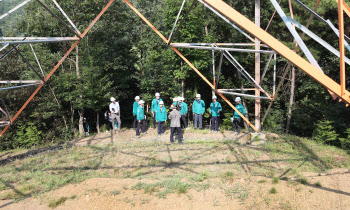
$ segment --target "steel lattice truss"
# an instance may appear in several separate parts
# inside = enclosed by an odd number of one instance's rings
[[[350,9],[346,3],[342,0],[334,0],[338,2],[339,30],[328,20],[324,19],[313,10],[309,8],[299,0],[293,0],[310,13],[310,18],[307,26],[304,26],[291,17],[287,16],[276,0],[270,0],[276,11],[272,16],[269,25],[276,12],[281,17],[297,44],[297,48],[292,50],[276,39],[271,35],[261,28],[221,0],[193,0],[190,7],[183,16],[182,20],[178,23],[185,4],[187,0],[183,0],[171,32],[168,39],[161,33],[127,0],[123,1],[171,48],[206,82],[213,91],[220,96],[256,131],[258,130],[245,116],[241,114],[229,100],[223,95],[225,94],[241,96],[258,99],[266,99],[271,101],[263,120],[263,122],[286,76],[286,69],[276,89],[276,58],[277,54],[287,59],[289,62],[287,69],[293,64],[328,89],[333,98],[345,102],[348,107],[350,103],[350,94],[345,87],[345,63],[350,64],[350,59],[345,57],[345,48],[350,51],[350,38],[344,35],[344,30],[343,11],[350,17]],[[31,86],[38,86],[22,107],[17,112],[13,117],[10,116],[5,104],[0,99],[0,116],[4,114],[6,121],[0,121],[0,126],[5,126],[0,135],[0,138],[9,127],[63,62],[115,0],[110,0],[98,15],[86,29],[82,34],[56,1],[52,0],[57,8],[67,20],[63,20],[39,0],[33,0],[44,8],[64,26],[76,36],[72,37],[0,37],[0,51],[7,50],[0,59],[1,61],[12,52],[17,52],[33,71],[38,75],[41,80],[18,81],[14,80],[4,81],[0,81],[0,84],[21,84],[13,87],[0,88],[0,91]],[[190,12],[197,4],[199,2],[241,33],[251,42],[249,43],[173,43],[174,38],[185,21]],[[322,72],[322,69],[302,39],[305,33],[336,56],[340,58],[340,85]],[[75,42],[48,75],[45,75],[43,71],[32,44],[41,43],[49,43],[52,42]],[[186,48],[206,50],[212,51],[213,67],[213,80],[211,83],[177,48]],[[253,88],[235,89],[218,89],[222,63],[225,57],[237,70],[242,75],[250,82]],[[235,52],[263,54],[269,54],[269,58],[264,68],[262,76],[257,82],[230,52]],[[339,38],[339,51],[330,45],[308,29],[313,17],[327,24]],[[273,92],[269,93],[262,88],[261,84],[273,59],[274,64],[273,67]],[[23,44],[29,44],[35,57],[39,70],[32,65],[27,60],[18,49]],[[4,18],[31,1],[32,0],[26,0],[6,13],[0,16],[0,20]],[[220,53],[220,58],[216,69],[214,55],[215,51]],[[245,47],[256,46],[257,40],[259,41],[259,49],[245,49],[240,47]],[[263,96],[257,95],[247,94],[248,91],[257,91],[263,93]],[[298,48],[300,48],[307,59],[307,61],[297,54]],[[304,32],[301,38],[295,28]],[[315,9],[317,8],[321,0],[318,0],[316,4]]]

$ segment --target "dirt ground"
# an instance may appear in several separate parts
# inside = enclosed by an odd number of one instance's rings
[[[112,142],[125,146],[116,153],[113,159],[106,159],[101,165],[112,173],[124,174],[129,171],[131,175],[141,171],[142,175],[131,178],[120,176],[116,178],[92,178],[76,184],[70,184],[34,197],[30,197],[17,202],[13,200],[0,200],[0,208],[7,209],[52,209],[47,205],[53,200],[57,200],[62,197],[67,197],[66,201],[56,207],[56,209],[191,209],[350,209],[350,170],[346,168],[335,168],[322,172],[305,172],[283,176],[292,168],[291,159],[275,157],[266,152],[258,153],[260,147],[244,146],[236,146],[232,148],[228,145],[216,145],[208,147],[203,144],[192,144],[186,147],[168,144],[169,133],[158,139],[155,130],[150,129],[147,134],[138,139],[134,138],[134,131],[123,131],[117,134],[112,139],[110,132],[77,140],[73,144],[79,147],[90,145],[106,145]],[[208,171],[209,178],[205,179],[183,193],[171,193],[164,197],[156,196],[158,191],[147,192],[142,189],[135,189],[135,185],[139,182],[150,184],[157,183],[161,179],[179,177],[179,183],[184,183],[194,177],[202,176],[203,171]],[[238,137],[228,132],[215,134],[205,131],[195,132],[187,131],[184,136],[186,146],[186,139],[197,140],[226,140],[239,139],[243,142],[249,139],[249,134],[242,134]],[[229,170],[234,174],[224,181],[221,174]],[[270,172],[276,176],[283,177],[277,183],[273,183],[272,176],[267,176]],[[150,147],[146,145],[150,142],[164,142],[156,147]],[[297,160],[298,166],[303,167],[308,163],[303,160]],[[138,147],[127,146],[138,142],[145,143]],[[309,181],[303,184],[299,180],[301,176]],[[170,158],[176,165],[172,166],[167,162]],[[151,166],[145,161],[155,161]],[[107,166],[114,166],[114,169],[107,169]],[[271,192],[272,188],[276,188],[276,193]],[[322,164],[313,162],[314,165],[320,166]],[[278,138],[277,134],[269,137]],[[232,160],[226,159],[230,155]],[[207,184],[211,187],[203,188]],[[162,163],[168,163],[167,167]],[[186,153],[186,158],[182,155]]]

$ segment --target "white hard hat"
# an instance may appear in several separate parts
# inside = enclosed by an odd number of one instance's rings
[[[215,99],[217,99],[217,97],[218,96],[214,95],[212,97],[213,101]]]
[[[178,101],[184,101],[184,98],[182,97],[178,97]]]
[[[142,99],[141,101],[140,99],[139,104],[144,104],[145,103]]]
[[[159,102],[160,105],[164,105],[164,102],[162,101]]]
[[[196,98],[201,98],[201,96],[202,95],[198,94],[197,93]]]
[[[177,102],[178,100],[178,98],[176,96],[174,99],[173,97],[173,102]]]
[[[113,97],[111,97],[110,100],[112,102],[117,100]]]
[[[158,93],[155,94],[156,97],[160,97],[160,94]]]
[[[240,97],[236,97],[235,102],[241,101],[241,98]]]
[[[140,98],[141,97],[137,96],[136,95],[135,100],[140,100]]]

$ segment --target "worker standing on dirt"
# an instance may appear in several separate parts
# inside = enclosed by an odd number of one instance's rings
[[[156,111],[156,121],[158,125],[158,137],[161,137],[161,135],[164,135],[164,124],[166,123],[167,117],[167,111],[165,107],[164,108],[164,103],[165,102],[161,101],[159,102],[159,106]]]
[[[141,125],[142,123],[142,132],[141,134],[147,134],[146,130],[147,130],[145,117],[144,112],[144,103],[146,103],[142,100],[139,101],[139,106],[137,110],[137,123],[138,121],[137,125],[136,134],[136,138],[140,138],[140,131]]]
[[[84,132],[84,136],[89,136],[89,129],[90,131],[89,125],[86,120],[86,118],[83,118],[83,124]]]
[[[197,129],[198,127],[198,122],[199,124],[199,129],[202,129],[202,125],[203,115],[205,111],[205,104],[203,100],[201,100],[201,95],[199,94],[196,95],[196,99],[193,103],[192,110],[193,110],[194,122],[194,128]]]
[[[178,143],[180,144],[184,143],[182,141],[182,133],[180,123],[181,115],[180,111],[177,110],[177,106],[173,105],[169,108],[172,110],[169,115],[168,117],[171,121],[170,126],[171,129],[170,140],[171,143],[174,143],[174,135],[175,131],[177,131],[178,137]]]
[[[242,119],[240,115],[235,111],[233,118],[231,118],[233,125],[233,129],[232,133],[235,133],[237,131],[236,135],[238,135],[240,134],[241,126],[240,128],[241,119]],[[235,102],[236,102],[236,106],[235,106],[238,111],[243,115],[245,115],[246,111],[245,107],[243,106],[241,102],[241,98],[240,97],[236,97]],[[237,130],[236,128],[237,126]]]
[[[162,101],[164,101],[160,98],[160,94],[158,92],[157,94],[156,92],[155,97],[157,97],[152,100],[151,109],[153,116],[153,127],[156,128],[156,111],[159,106],[159,102]]]
[[[184,102],[184,98],[182,97],[178,97],[178,101],[176,105],[178,104],[181,108],[180,112],[181,114],[181,122],[186,130],[188,129],[188,126],[186,118],[188,113],[188,107],[186,103]]]
[[[137,120],[137,112],[139,105],[140,97],[138,96],[136,96],[135,99],[133,106],[133,120],[134,118],[133,123],[133,129],[136,130]]]
[[[214,94],[214,96],[212,96],[212,101],[213,101],[210,105],[210,110],[209,112],[212,116],[212,121],[211,132],[213,132],[217,133],[219,131],[220,117],[220,112],[222,111],[222,107],[220,103],[221,102],[217,102],[217,98]]]
[[[111,114],[112,124],[114,133],[116,133],[116,128],[115,123],[116,125],[115,121],[117,121],[118,125],[118,130],[119,132],[121,127],[120,112],[120,108],[119,104],[114,97],[111,97],[110,102],[111,100],[111,105],[110,103],[109,107]]]

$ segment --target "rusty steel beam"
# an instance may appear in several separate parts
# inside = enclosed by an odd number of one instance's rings
[[[339,43],[340,61],[340,80],[341,96],[343,96],[345,89],[345,83],[346,85],[345,76],[345,56],[344,37],[344,14],[343,10],[344,6],[344,0],[338,0],[338,13],[339,31]]]
[[[339,84],[329,77],[321,72],[315,67],[281,42],[265,31],[256,25],[247,18],[238,12],[223,1],[213,0],[202,0],[218,11],[226,17],[240,26],[267,45],[291,62],[323,86],[328,89],[348,103],[350,103],[350,92],[345,89],[343,95],[341,92],[341,88]]]

